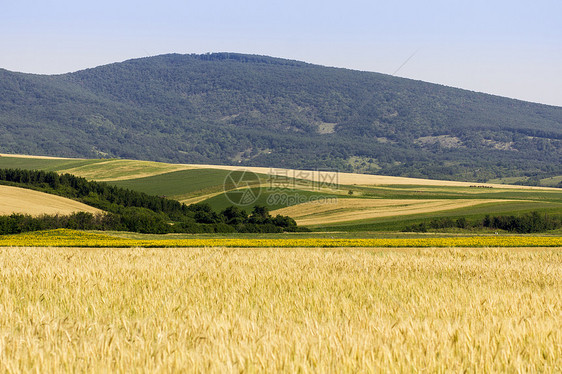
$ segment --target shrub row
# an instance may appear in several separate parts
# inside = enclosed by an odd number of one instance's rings
[[[534,211],[529,213],[518,216],[511,215],[505,216],[494,216],[486,215],[482,220],[470,222],[464,217],[456,219],[450,218],[436,218],[429,221],[413,225],[408,226],[402,231],[409,232],[426,232],[430,230],[435,230],[449,228],[459,228],[463,229],[480,228],[486,228],[503,230],[511,232],[524,233],[534,233],[557,229],[562,227],[562,220],[558,217],[554,217]]]

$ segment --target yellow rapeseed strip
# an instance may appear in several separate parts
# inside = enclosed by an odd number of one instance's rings
[[[8,247],[12,246],[43,247],[182,247],[232,247],[241,248],[245,247],[268,248],[278,247],[282,248],[317,247],[562,247],[562,237],[518,236],[485,236],[434,238],[386,238],[352,239],[338,238],[334,239],[320,238],[285,238],[279,239],[215,238],[170,239],[140,240],[114,237],[102,234],[63,229],[52,230],[5,236],[0,236],[0,246]]]

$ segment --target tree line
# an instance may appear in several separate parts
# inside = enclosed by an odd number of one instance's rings
[[[542,214],[536,211],[517,216],[513,215],[499,216],[495,216],[485,215],[483,219],[470,222],[464,216],[456,219],[448,217],[434,219],[405,227],[403,232],[426,232],[432,230],[436,230],[449,228],[470,229],[480,229],[484,228],[519,233],[531,233],[542,232],[562,228],[562,219],[559,217],[554,217],[547,214]]]

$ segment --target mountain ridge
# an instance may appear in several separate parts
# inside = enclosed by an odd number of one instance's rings
[[[302,168],[324,168],[403,176],[479,181],[508,176],[541,177],[561,175],[562,108],[386,75],[317,65],[265,56],[230,53],[199,55],[170,54],[134,59],[58,75],[40,75],[12,72],[0,68],[0,150],[4,153],[20,153],[78,157],[113,157],[187,163],[211,163]]]
[[[97,69],[103,67],[137,61],[147,60],[160,57],[171,56],[183,56],[200,57],[218,55],[238,55],[248,57],[247,62],[259,62],[259,58],[275,60],[279,60],[278,65],[286,65],[303,66],[313,66],[331,69],[345,70],[355,72],[381,75],[409,81],[433,85],[445,88],[449,88],[475,94],[487,95],[492,97],[516,101],[522,103],[544,106],[555,108],[562,108],[562,106],[534,101],[526,100],[513,97],[504,96],[483,91],[454,86],[442,83],[426,81],[419,79],[398,76],[396,75],[366,70],[319,64],[280,57],[275,57],[256,54],[247,54],[232,52],[210,52],[202,54],[184,54],[173,52],[169,53],[130,58],[120,61],[103,64],[92,67],[83,68],[63,73],[34,73],[17,71],[0,67],[0,72],[3,71],[9,73],[40,77],[56,77],[70,75]],[[252,57],[256,58],[254,61]]]

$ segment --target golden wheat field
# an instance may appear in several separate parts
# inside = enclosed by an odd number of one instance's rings
[[[100,214],[101,210],[95,208],[77,201],[59,196],[33,190],[9,186],[0,185],[0,215],[16,213],[33,215],[35,216],[43,214],[69,214],[80,211]]]
[[[186,170],[194,167],[178,164],[167,164],[158,162],[146,161],[120,160],[108,160],[102,161],[92,165],[85,165],[68,169],[61,170],[60,172],[68,173],[90,179],[94,179],[98,181],[114,181],[145,177],[157,175],[180,170]]]
[[[0,248],[0,372],[177,372],[413,372],[558,372],[562,369],[562,253],[559,248],[541,249],[321,249],[207,248],[185,249],[95,248],[12,248]]]

